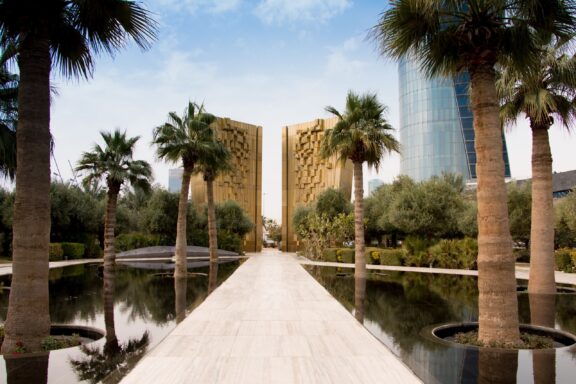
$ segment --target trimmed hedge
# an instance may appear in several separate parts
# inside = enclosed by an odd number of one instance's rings
[[[377,264],[398,266],[402,264],[403,252],[401,249],[386,249],[371,247],[367,247],[365,251],[366,264]],[[322,261],[330,262],[351,263],[355,263],[355,250],[351,248],[326,248],[322,254]]]
[[[64,256],[62,245],[61,243],[50,243],[49,248],[49,261],[58,261],[63,260],[63,254]]]
[[[64,243],[61,243],[64,259],[70,260],[71,259],[79,259],[83,258],[85,251],[85,245],[81,243],[62,242]]]

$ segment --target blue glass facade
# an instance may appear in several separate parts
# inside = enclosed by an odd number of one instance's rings
[[[469,105],[469,77],[465,73],[452,79],[444,78],[429,79],[420,71],[416,62],[408,60],[401,60],[399,65],[400,111],[400,140],[402,144],[401,173],[409,176],[418,182],[445,172],[461,174],[467,181],[473,181],[476,177],[476,155],[474,145],[473,117]],[[511,177],[505,142],[503,137],[506,177]]]

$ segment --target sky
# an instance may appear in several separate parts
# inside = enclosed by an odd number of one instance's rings
[[[148,160],[152,164],[156,184],[168,187],[168,170],[177,166],[158,161],[150,144],[153,128],[165,122],[169,111],[181,114],[189,101],[202,102],[210,113],[263,127],[263,215],[281,221],[281,127],[330,116],[324,109],[328,104],[342,111],[348,90],[358,93],[376,92],[381,102],[389,107],[387,118],[394,128],[399,126],[398,79],[396,63],[379,55],[375,42],[367,37],[369,29],[376,24],[386,2],[339,0],[149,0],[143,3],[159,24],[158,39],[148,51],[142,51],[132,43],[112,57],[98,56],[93,78],[86,80],[67,80],[54,73],[52,80],[58,91],[51,108],[51,129],[55,143],[52,172],[59,173],[65,182],[74,178],[72,169],[84,151],[90,151],[95,142],[102,143],[99,131],[126,130],[129,136],[141,136],[134,158]],[[525,121],[521,121],[506,135],[513,179],[530,178],[531,135]],[[553,127],[550,132],[555,172],[576,169],[576,133],[569,134],[561,127]],[[371,171],[364,175],[365,191],[369,179],[377,177],[389,183],[399,174],[399,155],[385,157],[378,173]]]

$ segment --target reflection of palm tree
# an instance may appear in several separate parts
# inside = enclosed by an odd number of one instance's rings
[[[556,295],[552,294],[529,294],[531,324],[536,325],[554,328],[555,324],[556,300]],[[555,358],[555,351],[536,350],[532,352],[533,356],[533,375],[535,384],[553,383],[556,381],[555,368],[556,359]]]
[[[18,384],[25,383],[44,384],[48,382],[48,374],[49,356],[50,352],[46,352],[28,357],[17,355],[4,355],[5,365],[6,363],[7,384]]]
[[[355,301],[355,316],[356,320],[363,324],[364,323],[365,307],[366,285],[366,278],[361,278],[355,277],[355,287],[354,291]]]
[[[104,348],[105,353],[113,355],[117,354],[119,351],[119,345],[115,331],[114,310],[115,272],[115,264],[107,265],[105,263],[103,275],[104,285],[103,293],[104,307],[104,315],[106,335],[106,340]]]
[[[186,316],[186,308],[187,278],[185,277],[183,278],[174,278],[175,303],[175,309],[176,323],[179,324]]]
[[[478,369],[478,384],[515,384],[517,381],[518,357],[518,350],[511,350],[505,351],[486,348],[481,348],[479,352]]]
[[[140,339],[130,339],[127,344],[118,345],[116,351],[108,350],[105,345],[102,351],[97,347],[86,345],[81,346],[80,349],[86,356],[86,358],[76,360],[72,359],[70,362],[73,368],[76,372],[79,380],[87,380],[93,383],[98,383],[110,375],[115,373],[119,378],[124,376],[145,353],[150,340],[148,332],[145,332]]]

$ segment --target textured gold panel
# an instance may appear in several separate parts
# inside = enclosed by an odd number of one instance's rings
[[[352,184],[352,174],[353,170],[351,162],[347,161],[344,165],[334,157],[329,159],[322,159],[319,154],[322,140],[326,129],[331,128],[337,123],[337,118],[319,119],[313,121],[285,127],[282,132],[283,175],[282,212],[282,251],[294,252],[298,249],[298,241],[292,227],[292,217],[297,207],[309,204],[315,200],[318,194],[329,188],[334,188],[342,190],[346,196],[350,199]]]
[[[262,244],[262,220],[261,211],[262,169],[262,127],[244,123],[225,118],[218,118],[213,126],[219,139],[228,147],[232,154],[233,171],[218,177],[214,183],[214,197],[216,203],[231,200],[236,201],[242,208],[255,225],[254,230],[246,235],[244,249],[249,252],[256,252],[261,250]],[[196,209],[202,210],[207,200],[205,183],[201,175],[194,175],[191,180],[192,200]]]

